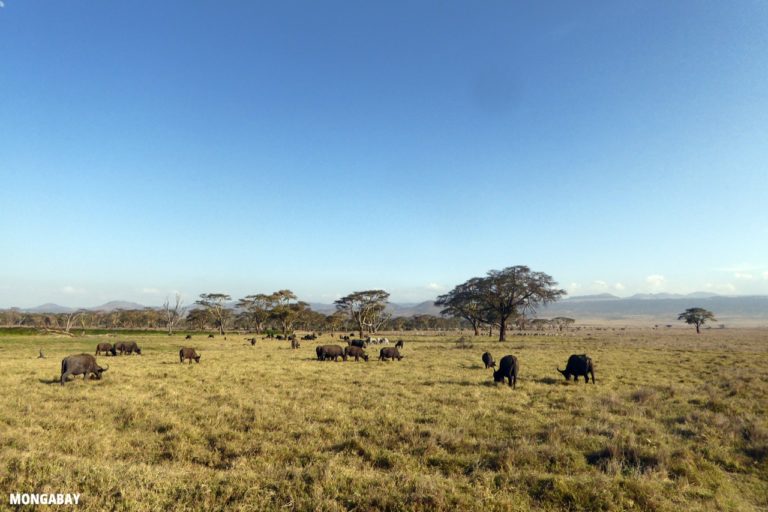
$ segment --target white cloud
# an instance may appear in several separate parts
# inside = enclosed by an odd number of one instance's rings
[[[663,275],[653,274],[655,275],[650,275],[646,277],[645,281],[651,288],[655,289],[659,289],[663,287],[665,283],[665,278]]]
[[[571,282],[573,283],[570,283],[570,288],[575,291],[576,290],[580,289],[582,287],[581,284],[575,282]]]
[[[753,274],[744,272],[737,272],[733,274],[736,279],[749,280],[753,279]]]
[[[443,286],[437,283],[433,283],[426,284],[426,288],[430,290],[442,290],[443,288]]]
[[[625,285],[619,282],[618,282],[614,284],[614,289],[620,291],[626,290],[625,289]]]
[[[69,285],[67,285],[60,289],[61,292],[65,294],[76,295],[81,294],[85,294],[86,290]]]

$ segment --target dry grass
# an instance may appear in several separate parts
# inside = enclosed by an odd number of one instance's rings
[[[314,359],[314,341],[293,352],[284,342],[264,341],[251,348],[241,336],[211,340],[196,335],[193,341],[202,356],[200,364],[178,364],[182,337],[150,336],[136,338],[146,355],[97,359],[111,366],[101,381],[77,379],[62,387],[55,383],[63,355],[92,351],[103,336],[70,339],[22,336],[0,337],[0,501],[5,508],[9,492],[81,492],[81,510],[672,510],[756,510],[768,508],[768,332],[756,330],[711,330],[699,336],[681,329],[664,332],[634,329],[623,331],[593,331],[560,338],[514,337],[503,345],[484,337],[457,344],[458,336],[407,337],[401,362],[319,362]],[[515,353],[522,364],[517,390],[494,383],[479,358],[486,349],[497,359]],[[595,361],[597,385],[566,384],[555,370],[572,353],[589,353]],[[49,358],[35,359],[41,346]]]

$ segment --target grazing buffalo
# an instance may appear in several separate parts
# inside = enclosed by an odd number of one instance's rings
[[[359,339],[350,339],[352,340],[348,340],[348,345],[352,347],[366,348],[368,344],[365,340]]]
[[[380,349],[380,355],[379,360],[384,360],[393,359],[401,360],[403,357],[399,352],[397,348],[393,347],[388,347]]]
[[[350,340],[350,336],[344,335],[340,335],[339,337],[341,340],[348,341]]]
[[[505,378],[509,379],[509,386],[515,388],[519,370],[519,364],[517,358],[511,354],[506,356],[502,357],[499,363],[499,369],[495,371],[493,375],[494,381],[503,383]]]
[[[96,355],[100,355],[101,351],[108,355],[110,354],[114,356],[118,353],[117,352],[113,344],[107,343],[99,343],[96,348]]]
[[[400,349],[402,349],[404,345],[404,341],[401,339],[400,339],[396,342],[395,347],[395,348]]]
[[[323,360],[332,360],[337,361],[340,356],[345,362],[347,358],[341,346],[335,345],[324,345],[317,348],[318,355],[318,359]]]
[[[191,340],[192,336],[192,335],[189,334],[185,336],[185,340]]]
[[[275,339],[279,340],[281,341],[286,339],[285,337],[281,335],[277,335],[276,337],[275,335]]]
[[[484,364],[486,369],[491,368],[495,368],[496,364],[493,359],[491,354],[489,352],[485,352],[482,356],[482,360]]]
[[[184,363],[182,362],[186,359],[190,360],[188,361],[190,365],[193,359],[194,359],[196,363],[200,363],[199,362],[201,355],[197,354],[194,348],[188,348],[184,347],[186,348],[181,348],[179,353],[180,359],[180,363]]]
[[[209,339],[213,339],[215,337],[214,334],[209,334],[208,337]]]
[[[70,375],[78,375],[83,374],[86,380],[90,374],[95,375],[97,379],[100,379],[103,372],[108,370],[109,367],[103,368],[98,365],[94,356],[89,354],[80,354],[65,357],[62,361],[61,366],[61,373],[60,382],[62,386]]]
[[[256,343],[256,337],[254,337],[246,339],[247,342],[248,340],[253,347]]]
[[[115,349],[122,355],[126,353],[131,354],[135,352],[136,354],[141,355],[141,350],[135,341],[128,341],[124,342],[120,342],[115,345]]]
[[[308,341],[312,341],[317,339],[317,336],[314,334],[309,334],[302,337],[301,340]]]
[[[324,358],[324,353],[323,346],[317,346],[316,349],[316,353],[318,360],[322,361]]]
[[[560,370],[558,366],[557,370],[569,381],[572,375],[577,382],[579,376],[584,376],[585,380],[585,384],[589,382],[589,375],[591,375],[592,383],[595,384],[594,367],[592,359],[585,354],[578,355],[574,354],[569,357],[565,370]]]
[[[294,339],[291,340],[291,349],[299,349],[300,347],[300,342],[294,338]]]
[[[361,347],[353,346],[346,346],[344,350],[345,359],[348,358],[354,357],[355,361],[359,361],[359,357],[360,358],[367,362],[369,359],[369,357]]]

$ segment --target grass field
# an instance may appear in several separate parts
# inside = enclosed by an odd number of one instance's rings
[[[94,351],[97,342],[127,339],[118,335],[75,338],[2,335],[0,348],[0,509],[7,508],[10,492],[81,492],[80,510],[664,510],[768,510],[768,330],[708,330],[697,337],[693,329],[580,332],[562,338],[514,336],[504,344],[483,337],[460,349],[455,336],[406,336],[402,362],[317,362],[314,342],[303,342],[300,350],[290,350],[284,341],[261,341],[253,348],[240,336],[210,340],[200,335],[185,343],[182,336],[130,336],[143,348],[144,356],[98,357],[99,364],[111,366],[101,381],[77,378],[63,387],[57,383],[62,356]],[[498,361],[505,353],[518,355],[522,367],[517,389],[495,384],[479,358],[488,349]],[[597,385],[566,383],[554,366],[563,368],[569,354],[586,352],[595,360]],[[195,345],[202,357],[200,364],[179,364],[178,348]],[[41,347],[48,358],[36,359]]]

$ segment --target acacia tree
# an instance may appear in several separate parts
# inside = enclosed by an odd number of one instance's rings
[[[175,293],[175,304],[172,306],[168,297],[164,301],[162,313],[167,327],[169,336],[173,334],[173,328],[182,320],[186,308],[183,307],[183,301],[180,293]]]
[[[697,334],[700,334],[700,326],[704,324],[707,320],[716,321],[713,313],[705,309],[696,307],[687,309],[678,316],[678,320],[684,321],[690,325],[695,325]]]
[[[306,302],[298,301],[296,296],[291,290],[281,290],[273,293],[269,296],[272,306],[268,316],[279,323],[283,334],[286,337],[293,329],[294,323],[301,318],[304,313],[310,309]]]
[[[273,296],[262,294],[254,294],[244,297],[238,301],[237,306],[243,309],[246,320],[249,325],[255,325],[257,332],[263,332],[265,323],[269,320],[270,315],[270,311],[274,305],[274,301]]]
[[[439,307],[443,307],[441,314],[447,316],[462,318],[469,322],[473,329],[475,337],[480,334],[479,329],[484,317],[484,308],[479,285],[482,278],[473,278],[457,286],[452,290],[446,294],[438,296],[434,304]]]
[[[208,310],[203,308],[197,308],[191,310],[188,314],[186,318],[186,322],[196,329],[202,331],[206,329],[206,327],[211,320],[211,316]]]
[[[555,288],[557,284],[549,274],[541,272],[533,272],[527,266],[520,265],[506,268],[500,271],[492,270],[480,282],[480,294],[486,310],[497,320],[499,327],[499,341],[505,341],[507,323],[510,317],[516,317],[521,314],[534,313],[539,305],[544,305],[557,300],[566,294],[565,290]]]
[[[379,328],[387,321],[391,318],[391,314],[387,313],[385,309],[388,303],[389,293],[382,290],[356,291],[334,302],[337,310],[344,313],[357,324],[360,336],[362,339],[365,330],[371,333],[376,333]]]
[[[325,317],[325,321],[324,323],[326,327],[330,332],[331,336],[333,336],[337,330],[342,330],[344,326],[346,319],[344,313],[340,311],[337,311],[332,314]]]
[[[215,324],[219,329],[220,336],[226,334],[224,329],[226,319],[230,317],[230,312],[226,307],[226,302],[232,300],[229,295],[221,293],[205,293],[200,295],[200,299],[195,302],[204,307],[209,313]]]
[[[566,330],[575,323],[574,319],[567,317],[555,317],[549,322],[554,326],[560,331]]]

